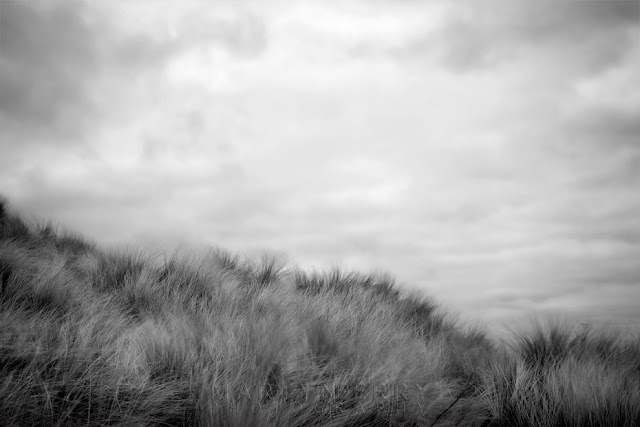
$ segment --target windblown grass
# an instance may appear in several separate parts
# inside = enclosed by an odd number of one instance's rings
[[[273,256],[251,261],[218,249],[198,253],[152,254],[134,250],[105,251],[77,236],[61,234],[54,226],[29,224],[0,206],[0,424],[14,426],[134,425],[139,426],[564,426],[640,426],[640,341],[619,336],[616,332],[545,324],[516,336],[510,347],[492,342],[482,330],[465,328],[448,318],[434,302],[403,293],[390,275],[350,273],[339,271],[307,273],[290,269]]]

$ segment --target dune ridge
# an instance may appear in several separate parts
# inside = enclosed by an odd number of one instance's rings
[[[9,208],[5,199],[0,200],[0,426],[93,426],[104,425],[171,426],[640,426],[640,338],[623,336],[621,331],[545,322],[514,336],[512,342],[495,342],[482,329],[466,327],[450,319],[434,301],[404,292],[391,275],[339,271],[305,272],[289,267],[273,256],[250,259],[214,247],[197,252],[153,253],[135,249],[107,250],[81,236],[63,232],[51,223],[30,223]]]

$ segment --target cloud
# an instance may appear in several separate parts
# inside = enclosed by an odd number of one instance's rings
[[[223,48],[227,52],[237,58],[250,59],[260,55],[267,47],[268,35],[264,20],[258,15],[249,11],[241,6],[231,7],[221,2],[213,2],[206,4],[195,2],[184,5],[168,5],[153,2],[124,9],[105,5],[105,12],[110,16],[113,29],[112,40],[114,57],[117,62],[140,65],[157,62],[171,56],[189,50],[204,50],[214,46]],[[151,4],[156,10],[150,10]]]
[[[499,66],[503,63],[516,61],[526,55],[542,56],[551,61],[564,57],[561,63],[567,70],[576,69],[576,73],[594,73],[616,64],[624,55],[626,51],[637,39],[637,20],[640,13],[638,2],[629,0],[600,1],[596,0],[557,2],[547,0],[535,2],[500,0],[487,2],[467,1],[457,2],[444,10],[440,28],[434,29],[430,27],[399,45],[384,50],[398,59],[405,60],[428,57],[437,63],[442,61],[453,70],[463,72]]]
[[[161,70],[170,58],[213,43],[240,57],[251,57],[263,51],[266,45],[266,30],[264,24],[257,16],[237,10],[225,8],[220,4],[201,13],[202,8],[173,8],[158,7],[159,13],[152,8],[153,3],[129,6],[123,9],[106,4],[93,4],[77,0],[50,1],[38,0],[34,1],[10,1],[3,3],[0,15],[0,120],[4,126],[4,134],[21,143],[25,142],[21,136],[28,134],[49,140],[77,140],[90,125],[95,125],[96,115],[109,115],[113,105],[104,99],[103,89],[110,90],[116,96],[127,92],[120,79],[141,77],[141,73]],[[169,13],[173,12],[180,12],[178,20]],[[55,138],[58,131],[65,138]]]
[[[86,18],[87,9],[85,3],[72,1],[53,2],[41,1],[8,1],[2,3],[0,17],[0,120],[5,133],[8,126],[21,134],[35,128],[50,134],[53,129],[74,133],[81,124],[83,116],[94,107],[85,94],[88,77],[94,73],[99,65],[98,54],[92,49],[95,38],[94,32]]]
[[[628,88],[637,87],[638,48],[631,41],[635,3],[575,2],[404,2],[368,0],[341,5],[331,2],[161,2],[105,2],[13,4],[13,21],[48,28],[52,42],[13,48],[3,53],[2,66],[25,70],[23,75],[3,72],[2,87],[14,95],[2,119],[14,129],[2,128],[4,165],[0,174],[8,198],[26,212],[57,220],[104,243],[158,242],[169,247],[179,241],[219,245],[241,252],[259,249],[285,251],[293,263],[320,268],[332,267],[388,270],[409,286],[421,288],[465,318],[490,319],[536,310],[569,309],[571,298],[584,310],[594,310],[599,288],[609,296],[599,313],[627,305],[612,293],[619,290],[628,298],[637,288],[638,195],[638,97]],[[59,91],[41,106],[26,95],[33,82]],[[58,31],[60,14],[73,23]],[[8,16],[3,2],[1,20]]]

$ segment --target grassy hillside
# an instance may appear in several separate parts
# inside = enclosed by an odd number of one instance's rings
[[[30,225],[0,204],[0,425],[13,426],[129,425],[134,426],[640,426],[640,342],[623,339],[612,333],[552,324],[515,337],[513,346],[497,345],[480,330],[466,330],[446,318],[433,302],[401,295],[391,277],[334,271],[321,274],[291,270],[266,256],[257,263],[216,249],[180,255],[149,254],[133,250],[108,252],[80,237],[60,233],[50,225]]]

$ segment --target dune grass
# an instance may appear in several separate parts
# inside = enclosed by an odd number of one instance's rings
[[[0,206],[0,424],[11,426],[183,426],[640,426],[640,340],[624,338],[617,332],[540,323],[530,331],[518,333],[509,345],[495,343],[480,329],[466,328],[449,319],[434,302],[402,292],[389,275],[335,271],[308,273],[289,268],[271,256],[251,261],[215,248],[197,253],[153,254],[130,249],[125,251],[104,250],[78,236],[63,234],[51,225],[31,225]]]

